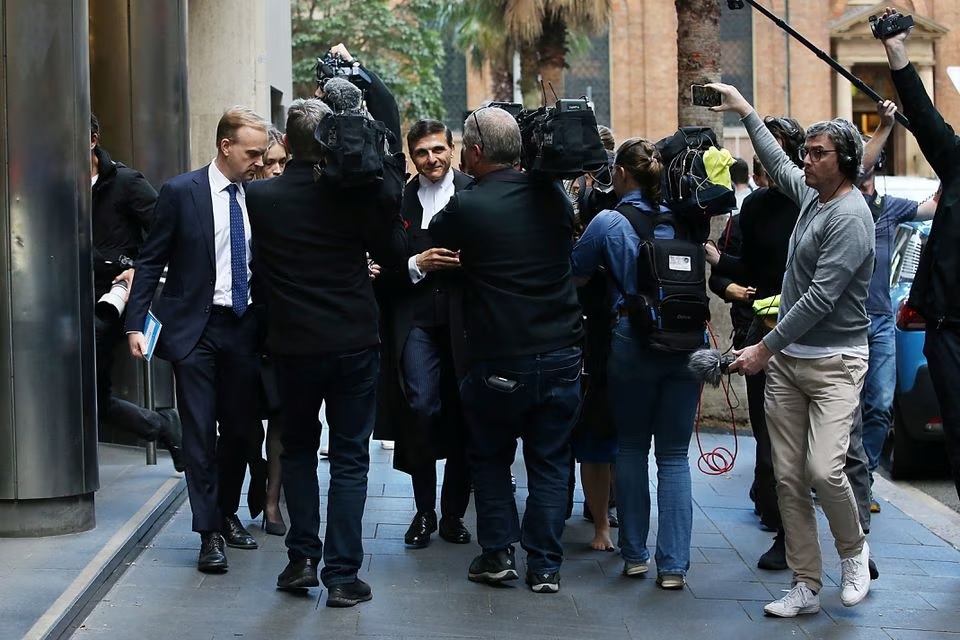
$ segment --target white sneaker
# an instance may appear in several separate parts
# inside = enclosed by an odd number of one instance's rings
[[[841,560],[841,601],[844,606],[851,607],[862,601],[869,592],[871,580],[869,570],[869,546],[865,540],[861,552],[855,556]]]
[[[394,450],[394,441],[385,440],[381,440],[381,448],[385,450]]]
[[[624,561],[623,575],[630,577],[635,577],[643,575],[647,573],[649,568],[649,561],[636,562]]]
[[[787,618],[794,617],[801,614],[814,614],[820,612],[820,603],[819,596],[811,591],[805,582],[798,582],[784,597],[768,604],[764,607],[764,612],[768,615]]]

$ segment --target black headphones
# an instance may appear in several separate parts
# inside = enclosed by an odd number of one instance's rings
[[[831,122],[838,130],[844,142],[845,147],[844,152],[838,152],[838,165],[842,173],[846,176],[852,175],[855,182],[860,172],[860,160],[850,153],[851,150],[856,150],[858,141],[862,146],[862,141],[860,131],[856,130],[853,124],[844,119],[837,118],[831,121]]]

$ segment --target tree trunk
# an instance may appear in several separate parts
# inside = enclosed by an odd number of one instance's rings
[[[678,118],[680,126],[711,126],[722,144],[723,136],[723,123],[722,114],[691,104],[690,85],[721,81],[720,52],[720,29],[721,3],[717,0],[675,0],[678,22],[677,38],[678,52]]]
[[[542,103],[542,97],[539,74],[539,64],[537,50],[533,45],[525,44],[520,47],[521,76],[520,85],[523,105],[528,108],[534,108],[539,107]]]
[[[563,98],[564,83],[563,78],[563,72],[566,65],[565,61],[566,49],[566,25],[562,17],[553,12],[549,12],[544,16],[542,34],[537,43],[537,48],[539,60],[539,71],[546,91],[548,104],[554,103],[557,98]]]

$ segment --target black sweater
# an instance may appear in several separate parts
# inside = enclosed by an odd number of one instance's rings
[[[405,238],[399,214],[399,198],[383,200],[375,187],[364,186],[349,190],[334,188],[324,180],[314,181],[313,164],[293,159],[280,177],[248,183],[246,199],[252,234],[252,268],[255,280],[264,287],[267,305],[267,343],[271,354],[308,356],[356,350],[378,344],[378,311],[367,269],[367,250],[382,265],[395,265],[406,257]]]
[[[744,286],[756,287],[755,299],[761,299],[781,293],[790,237],[799,214],[798,206],[786,195],[776,188],[763,188],[753,192],[744,200],[740,210],[739,222],[742,239],[739,258],[724,252],[719,263],[712,271],[718,275],[727,277]]]
[[[464,278],[464,311],[471,360],[494,359],[543,353],[578,343],[582,335],[582,314],[571,277],[570,254],[572,246],[573,216],[572,205],[558,182],[535,178],[513,169],[503,169],[484,176],[473,188],[458,192],[430,224],[430,232],[440,246],[459,251]]]
[[[914,67],[911,63],[901,70],[891,72],[903,111],[910,121],[911,129],[925,158],[941,180],[943,192],[936,211],[929,238],[922,252],[916,275],[911,288],[909,302],[932,326],[944,321],[954,327],[960,326],[960,210],[960,139],[935,108]]]

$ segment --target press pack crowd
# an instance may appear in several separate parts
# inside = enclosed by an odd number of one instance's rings
[[[881,126],[867,143],[850,122],[837,119],[803,126],[789,117],[761,117],[732,85],[712,84],[723,100],[712,109],[738,114],[756,150],[753,192],[744,197],[717,245],[664,201],[665,159],[654,143],[636,136],[616,144],[609,129],[598,128],[611,161],[600,170],[565,182],[522,169],[520,128],[514,115],[495,105],[476,109],[464,121],[459,150],[443,122],[421,119],[404,136],[416,175],[404,184],[400,123],[396,102],[374,71],[356,64],[342,44],[330,51],[352,68],[349,78],[320,79],[316,98],[293,100],[282,135],[243,106],[226,110],[216,130],[216,158],[208,165],[168,180],[157,194],[140,173],[115,161],[101,147],[95,118],[91,136],[97,298],[118,287],[130,287],[123,313],[96,311],[100,418],[164,445],[187,482],[194,531],[200,534],[198,570],[217,574],[229,568],[225,548],[254,549],[259,545],[237,516],[245,474],[250,468],[249,508],[268,534],[285,535],[289,562],[276,579],[279,590],[327,588],[327,606],[347,607],[372,599],[371,587],[358,578],[371,436],[396,442],[393,465],[411,476],[417,511],[403,541],[409,548],[427,548],[435,531],[448,543],[471,543],[463,518],[473,492],[480,551],[466,571],[471,581],[494,584],[520,578],[536,593],[557,593],[564,552],[561,536],[572,509],[574,459],[580,463],[585,516],[594,523],[593,549],[621,553],[626,578],[642,577],[651,569],[649,452],[653,444],[657,475],[656,584],[666,590],[683,590],[690,565],[692,504],[688,449],[702,384],[687,365],[690,353],[705,346],[707,263],[712,265],[709,287],[733,304],[735,359],[728,369],[745,376],[758,457],[751,496],[763,527],[777,534],[758,566],[793,571],[791,590],[763,608],[768,615],[788,617],[819,612],[823,574],[812,488],[830,525],[841,563],[840,601],[850,607],[864,600],[877,573],[867,543],[873,499],[870,487],[890,421],[892,372],[889,260],[892,237],[900,221],[934,217],[909,302],[928,320],[926,347],[956,477],[960,452],[960,377],[960,219],[960,140],[935,109],[905,52],[906,33],[884,40],[892,78],[921,149],[942,182],[937,197],[921,205],[875,194],[872,177],[898,106],[880,102]],[[162,325],[153,355],[173,363],[178,409],[155,413],[110,396],[110,352],[122,340],[138,358],[151,350],[143,332],[149,310]],[[355,112],[361,98],[370,116],[359,129],[386,143],[380,179],[352,184],[346,173],[366,160],[343,155],[334,113]],[[320,538],[318,455],[323,427],[329,430],[329,481],[323,542]],[[510,472],[521,438],[529,493],[520,519]],[[747,189],[746,165],[732,167],[733,188]],[[437,512],[437,459],[445,462]],[[279,506],[282,486],[290,529]]]

